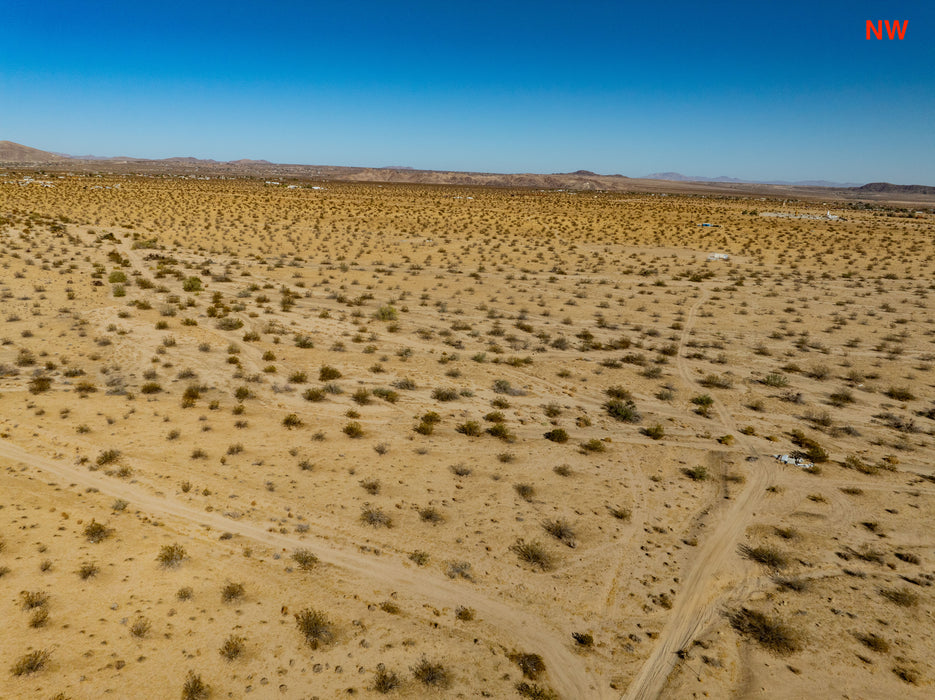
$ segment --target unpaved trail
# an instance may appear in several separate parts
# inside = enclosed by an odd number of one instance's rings
[[[405,565],[397,560],[366,554],[321,539],[310,546],[321,561],[429,603],[437,607],[449,607],[456,603],[473,607],[483,622],[498,630],[505,638],[524,651],[534,651],[543,657],[552,687],[564,698],[600,698],[609,696],[602,682],[585,668],[585,658],[568,649],[560,631],[531,616],[485,594],[469,584],[453,581],[428,571]],[[207,512],[167,497],[156,495],[136,486],[31,453],[5,440],[0,440],[0,459],[13,464],[25,464],[62,479],[65,483],[97,488],[100,492],[127,500],[136,508],[149,514],[232,533],[275,548],[289,550],[309,547],[309,541],[268,531],[261,526],[232,520],[216,512]]]
[[[729,508],[721,514],[719,524],[709,533],[691,563],[666,624],[658,637],[652,652],[628,687],[624,696],[626,700],[648,700],[660,697],[666,682],[677,662],[677,652],[690,644],[706,627],[718,613],[718,602],[737,585],[725,571],[735,556],[736,548],[757,505],[763,497],[770,482],[769,466],[760,459],[751,462],[744,488],[734,498]],[[680,342],[677,364],[681,376],[689,386],[700,388],[692,375],[682,353],[695,320],[698,309],[711,295],[706,289],[690,308]],[[721,425],[727,433],[734,435],[752,457],[759,457],[756,449],[738,432],[732,418],[717,400],[714,405]]]

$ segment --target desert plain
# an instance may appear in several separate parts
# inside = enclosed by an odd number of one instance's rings
[[[8,168],[0,174],[0,602],[0,696],[7,698],[318,698],[355,697],[631,698],[926,698],[933,694],[935,527],[935,251],[933,206],[728,196],[320,181],[270,182],[262,178],[48,172]]]

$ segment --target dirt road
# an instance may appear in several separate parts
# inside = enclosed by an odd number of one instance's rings
[[[322,562],[384,585],[398,592],[437,607],[451,606],[456,603],[473,607],[481,620],[503,634],[499,641],[507,641],[526,651],[539,653],[544,659],[551,685],[563,698],[598,698],[609,696],[599,680],[585,669],[585,658],[574,653],[559,630],[479,591],[467,583],[449,580],[436,573],[410,566],[386,556],[379,557],[340,547],[322,537],[310,546]],[[64,485],[73,484],[82,487],[93,487],[108,495],[125,499],[136,508],[152,516],[213,528],[220,532],[231,532],[278,549],[292,550],[309,547],[309,541],[271,532],[258,525],[235,521],[215,512],[206,512],[168,497],[155,495],[139,487],[59,461],[33,454],[5,440],[0,440],[0,461],[37,468],[64,481]]]
[[[678,660],[677,652],[688,646],[719,612],[719,602],[737,583],[729,573],[731,562],[735,561],[737,547],[753,513],[765,494],[770,482],[768,462],[759,458],[757,451],[739,432],[731,417],[720,402],[714,404],[720,427],[727,434],[734,435],[740,447],[758,460],[748,463],[745,487],[735,497],[713,530],[709,532],[690,564],[672,610],[651,654],[628,687],[624,696],[625,700],[646,700],[658,698]],[[682,354],[700,306],[711,296],[706,289],[689,310],[680,342],[678,365],[680,374],[688,386],[701,390]]]

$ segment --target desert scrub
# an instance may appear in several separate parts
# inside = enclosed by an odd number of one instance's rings
[[[482,429],[480,424],[476,421],[466,421],[466,422],[458,425],[455,429],[458,433],[471,437],[476,437],[482,435]]]
[[[471,563],[464,561],[452,561],[447,563],[446,568],[446,574],[450,579],[462,578],[469,581],[473,581],[473,576],[471,572],[472,568]]]
[[[10,671],[12,675],[17,676],[30,675],[44,669],[50,658],[51,652],[47,650],[36,650],[21,657],[11,666]]]
[[[380,492],[381,484],[379,480],[375,479],[365,479],[360,482],[361,487],[370,495],[376,495]]]
[[[316,649],[321,645],[329,643],[334,637],[333,625],[323,611],[308,608],[294,615],[299,632],[312,649]]]
[[[48,594],[42,591],[22,591],[21,596],[24,610],[30,610],[42,607],[48,604]]]
[[[606,451],[606,446],[603,441],[597,438],[593,438],[580,444],[580,450],[583,454],[592,453],[602,453]]]
[[[29,381],[28,386],[30,393],[35,394],[46,392],[51,388],[52,382],[52,378],[44,375],[38,375],[40,376],[35,376]]]
[[[419,513],[420,519],[424,522],[428,522],[434,524],[438,524],[444,521],[444,517],[436,508],[429,506],[419,509]]]
[[[604,408],[609,415],[616,420],[629,423],[636,423],[640,421],[641,417],[633,401],[629,399],[612,398],[603,404]]]
[[[797,631],[782,622],[763,613],[745,608],[728,613],[728,619],[732,627],[742,635],[753,639],[763,647],[777,654],[784,655],[799,651],[802,645],[800,636]]]
[[[785,568],[788,564],[788,558],[779,550],[770,546],[764,545],[753,547],[743,544],[738,547],[738,551],[743,557],[772,569],[780,569]]]
[[[103,524],[93,520],[84,527],[83,533],[88,542],[95,543],[101,542],[109,537],[113,532]]]
[[[904,607],[914,607],[918,601],[918,596],[907,589],[903,588],[899,589],[884,589],[879,589],[879,594],[887,600],[897,605]]]
[[[401,681],[396,673],[388,670],[382,664],[381,663],[375,672],[372,685],[372,689],[376,692],[383,694],[387,694],[396,689],[400,686]]]
[[[631,517],[631,510],[628,508],[617,506],[607,506],[609,513],[616,519],[624,521],[629,521]]]
[[[284,417],[282,421],[282,425],[288,429],[292,429],[301,427],[303,425],[303,421],[295,413],[291,413]]]
[[[241,583],[228,582],[222,589],[221,596],[224,603],[242,599],[245,594],[245,586]]]
[[[883,638],[874,633],[861,633],[855,632],[854,637],[868,648],[878,653],[886,653],[889,651],[890,647],[889,643]]]
[[[77,572],[79,576],[82,580],[86,580],[95,576],[99,573],[100,570],[97,564],[90,562],[85,562],[80,565]]]
[[[554,566],[553,560],[542,545],[538,541],[527,542],[521,538],[508,548],[523,561],[542,571],[546,571],[551,570]]]
[[[363,436],[364,432],[360,422],[353,421],[346,424],[342,430],[344,434],[351,438],[359,438]]]
[[[514,433],[508,429],[505,423],[494,423],[486,432],[490,435],[506,442],[513,443],[516,438]]]
[[[437,401],[444,402],[456,401],[460,395],[456,389],[450,388],[435,388],[432,393],[432,398]]]
[[[156,560],[165,568],[176,568],[187,556],[186,551],[182,545],[176,543],[162,546]]]
[[[773,388],[786,388],[789,384],[788,380],[783,374],[773,372],[768,374],[763,378],[762,383],[766,386]]]
[[[245,638],[231,633],[225,640],[219,650],[219,654],[227,661],[230,662],[241,656],[245,648]]]
[[[189,670],[184,683],[181,695],[183,700],[203,700],[209,697],[210,693],[210,687],[204,682],[199,674],[195,674],[193,670]]]
[[[328,365],[322,365],[319,371],[319,381],[324,382],[329,382],[341,378],[343,375],[338,369]]]
[[[732,386],[732,379],[726,375],[708,374],[706,377],[699,381],[699,384],[707,388],[711,388],[730,389]]]
[[[325,390],[321,388],[309,388],[304,391],[302,395],[305,400],[311,402],[321,402],[325,400],[326,396]]]
[[[116,462],[120,457],[120,451],[116,449],[108,449],[99,453],[95,461],[98,466],[105,466]]]
[[[447,688],[451,683],[451,675],[442,663],[432,663],[424,655],[417,664],[411,668],[411,672],[416,680],[420,681],[423,685],[440,688]]]
[[[696,406],[695,412],[699,415],[706,417],[710,417],[710,410],[714,402],[713,398],[707,394],[702,394],[694,397],[689,401]]]
[[[684,475],[693,481],[705,481],[708,477],[707,469],[703,466],[697,466],[692,468],[684,468],[681,470]]]
[[[148,634],[151,629],[151,622],[144,617],[138,617],[132,624],[130,628],[131,633],[134,637],[143,638]]]
[[[43,627],[46,623],[48,621],[49,613],[47,608],[43,606],[35,610],[31,616],[29,622],[29,627],[36,629]]]
[[[517,664],[525,678],[532,680],[537,680],[545,671],[545,664],[541,656],[537,654],[513,652],[507,656],[511,661]]]
[[[573,548],[576,546],[576,536],[572,527],[566,520],[559,518],[560,519],[548,520],[543,521],[542,526],[547,533],[558,540]]]
[[[380,509],[368,506],[364,506],[360,518],[362,523],[375,527],[386,527],[388,528],[392,526],[392,517]]]
[[[569,439],[568,432],[561,428],[555,428],[555,429],[548,431],[544,434],[545,439],[549,440],[549,441],[561,444],[566,443]]]
[[[299,569],[303,571],[308,571],[314,568],[320,559],[309,550],[302,548],[295,551],[291,556],[292,560],[295,561]]]
[[[427,564],[430,557],[428,553],[421,550],[415,550],[409,554],[408,558],[418,566],[423,566]]]

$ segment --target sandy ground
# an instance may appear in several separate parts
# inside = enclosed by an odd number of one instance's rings
[[[0,640],[0,697],[335,697],[339,696],[637,698],[676,697],[928,697],[932,691],[933,480],[932,217],[892,208],[725,198],[325,183],[291,190],[245,179],[55,176],[52,188],[15,184],[24,173],[6,173],[0,191],[0,597],[8,624]],[[815,468],[779,465],[771,456],[808,452]],[[840,220],[761,216],[776,211],[821,215],[830,208]],[[319,612],[321,624],[306,636],[296,616]],[[707,262],[710,252],[730,253],[730,261]],[[179,561],[163,561],[174,544],[182,549]]]

